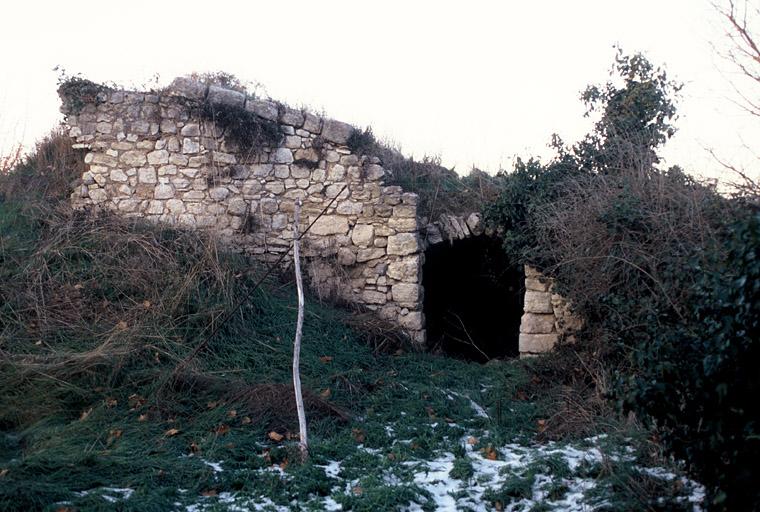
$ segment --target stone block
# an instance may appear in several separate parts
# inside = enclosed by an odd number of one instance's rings
[[[547,292],[543,292],[532,290],[526,290],[524,300],[524,311],[534,313],[553,313],[553,307],[551,303],[551,294]]]
[[[342,145],[346,144],[354,129],[350,124],[344,123],[339,121],[326,119],[323,124],[322,131],[322,137],[327,141]]]
[[[419,240],[416,233],[400,233],[389,237],[388,239],[387,251],[389,255],[402,255],[400,256],[416,253],[420,250]]]
[[[352,229],[351,239],[354,244],[361,247],[367,247],[372,244],[374,236],[374,227],[369,224],[358,224]]]
[[[520,331],[521,333],[532,334],[549,334],[554,332],[555,318],[553,314],[546,314],[526,313],[521,317]]]
[[[558,334],[530,334],[520,333],[518,342],[520,354],[526,353],[531,354],[547,352],[552,350],[558,341]]]
[[[419,279],[419,272],[421,265],[421,259],[419,255],[416,255],[403,258],[399,260],[390,263],[387,270],[387,275],[392,278],[400,281],[416,283]]]
[[[391,290],[394,302],[412,304],[417,303],[421,298],[421,286],[417,284],[407,283],[400,283],[392,285]]]
[[[346,217],[335,215],[322,215],[314,224],[309,232],[314,235],[333,235],[338,234],[343,235],[347,234],[349,229],[348,220]],[[313,222],[313,218],[310,218],[310,222]]]
[[[366,248],[359,250],[356,257],[356,261],[360,263],[369,261],[381,258],[387,254],[384,248]]]
[[[278,105],[273,102],[264,100],[248,99],[245,105],[246,110],[250,111],[263,118],[272,121],[277,121],[278,117]]]
[[[213,104],[225,104],[227,105],[243,107],[247,96],[241,92],[214,85],[210,85],[208,91],[207,100]]]
[[[401,327],[411,330],[419,330],[423,329],[425,321],[423,313],[414,311],[402,316],[400,316],[396,319]]]

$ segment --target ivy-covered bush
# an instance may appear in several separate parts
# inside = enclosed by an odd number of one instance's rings
[[[760,214],[756,202],[732,200],[674,168],[658,169],[657,148],[674,133],[675,95],[680,88],[640,55],[630,57],[618,54],[611,83],[588,89],[583,96],[590,115],[600,115],[592,133],[570,148],[555,139],[557,158],[546,164],[537,161],[519,162],[514,172],[501,174],[501,194],[488,210],[487,220],[504,229],[505,249],[518,261],[534,264],[556,279],[557,286],[587,321],[577,349],[582,357],[599,359],[606,365],[609,394],[623,412],[632,412],[651,427],[709,489],[708,506],[716,510],[752,510],[760,508],[760,494],[755,484],[760,478],[760,388],[758,324],[760,320]],[[574,369],[578,360],[568,361],[568,372]]]

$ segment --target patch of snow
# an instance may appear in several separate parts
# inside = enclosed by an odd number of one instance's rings
[[[222,461],[217,462],[213,462],[203,459],[201,459],[203,463],[210,467],[211,467],[214,472],[215,473],[219,473],[223,471],[222,467],[221,466]]]

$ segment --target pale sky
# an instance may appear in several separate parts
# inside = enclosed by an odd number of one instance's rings
[[[514,156],[550,156],[547,144],[554,132],[572,143],[590,128],[578,95],[588,84],[605,82],[614,57],[614,43],[628,52],[643,51],[654,64],[664,64],[670,75],[684,83],[677,134],[663,151],[668,164],[678,164],[699,175],[718,176],[720,167],[704,149],[708,147],[757,174],[757,160],[742,148],[743,143],[754,145],[760,134],[760,120],[747,115],[731,101],[736,98],[728,82],[732,72],[710,46],[726,46],[722,22],[707,0],[654,0],[410,1],[187,1],[10,1],[0,4],[3,27],[0,34],[3,70],[0,80],[0,155],[15,143],[31,144],[59,122],[55,65],[93,80],[133,86],[149,83],[157,73],[159,86],[191,71],[229,71],[245,81],[259,82],[269,96],[296,106],[304,105],[358,126],[371,126],[378,137],[395,141],[407,155],[439,154],[444,163],[466,173],[473,164],[490,172],[511,167]]]

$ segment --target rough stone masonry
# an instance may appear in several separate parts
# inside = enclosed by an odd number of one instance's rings
[[[395,186],[384,186],[385,170],[377,158],[351,152],[347,144],[354,130],[351,125],[284,106],[276,102],[254,98],[240,91],[181,77],[160,93],[101,89],[94,94],[77,97],[62,89],[62,109],[76,147],[88,149],[84,162],[89,165],[71,199],[75,206],[108,209],[129,217],[138,217],[171,225],[212,230],[232,247],[266,261],[274,261],[291,247],[294,204],[298,198],[303,202],[302,231],[317,218],[303,240],[303,254],[312,289],[321,296],[359,304],[402,327],[417,343],[425,344],[422,277],[423,252],[417,208],[418,196]],[[193,107],[201,102],[244,109],[277,124],[284,135],[279,146],[253,149],[237,147],[217,124],[201,119]],[[520,336],[521,352],[537,352],[551,348],[552,342],[529,342],[523,351],[524,336],[535,335],[527,330]],[[477,224],[480,219],[471,217],[457,225]]]

